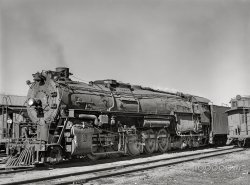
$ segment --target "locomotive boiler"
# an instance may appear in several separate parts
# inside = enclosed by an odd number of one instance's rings
[[[167,92],[120,82],[111,79],[94,81],[87,83],[70,80],[70,73],[68,68],[60,67],[53,71],[44,71],[33,74],[33,82],[27,81],[29,88],[27,99],[27,111],[31,122],[24,125],[20,125],[19,131],[21,132],[20,136],[11,140],[8,144],[8,155],[11,156],[7,163],[10,166],[14,165],[17,166],[48,162],[52,163],[76,157],[86,156],[93,160],[97,159],[101,157],[124,155],[136,156],[144,152],[150,154],[154,152],[165,152],[173,148],[196,147],[208,144],[209,134],[211,135],[211,127],[212,117],[211,106],[208,99],[187,94]]]

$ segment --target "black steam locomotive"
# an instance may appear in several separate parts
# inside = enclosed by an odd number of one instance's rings
[[[56,71],[44,71],[33,74],[34,82],[26,81],[30,88],[27,97],[27,111],[31,122],[19,125],[18,136],[9,142],[7,148],[7,152],[10,157],[7,162],[7,166],[17,166],[48,162],[52,163],[81,156],[86,156],[93,160],[106,156],[117,156],[122,154],[134,156],[139,155],[144,152],[150,154],[154,152],[165,152],[173,148],[197,147],[206,145],[209,143],[223,144],[226,142],[227,128],[227,116],[224,111],[229,108],[211,105],[208,99],[187,94],[167,92],[125,83],[118,82],[115,80],[102,80],[90,82],[88,84],[70,80],[69,68],[56,68]]]

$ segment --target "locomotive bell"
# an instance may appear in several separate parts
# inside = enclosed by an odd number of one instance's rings
[[[241,95],[237,95],[236,98],[236,100],[239,100],[237,101],[241,100]]]

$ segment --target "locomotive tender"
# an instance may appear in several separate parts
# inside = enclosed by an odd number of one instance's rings
[[[27,97],[27,110],[31,123],[20,124],[19,131],[19,137],[13,139],[8,143],[7,152],[10,157],[6,164],[8,166],[17,166],[48,162],[52,163],[75,157],[86,156],[93,160],[106,156],[117,156],[122,154],[134,156],[139,155],[144,152],[150,154],[154,152],[166,152],[172,148],[197,147],[206,145],[210,142],[218,143],[227,133],[227,123],[222,123],[223,118],[225,118],[224,107],[213,106],[208,99],[196,96],[180,93],[172,93],[134,85],[118,82],[115,80],[101,80],[88,83],[73,81],[70,78],[69,68],[60,67],[53,71],[44,71],[33,74],[34,82],[26,81],[30,88]],[[218,127],[221,132],[215,132]],[[221,110],[216,113],[219,108]],[[218,137],[214,137],[217,133]]]

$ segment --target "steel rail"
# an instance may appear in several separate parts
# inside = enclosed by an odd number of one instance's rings
[[[35,169],[35,167],[33,166],[17,166],[15,169],[11,168],[7,169],[9,168],[0,168],[0,175],[7,174],[16,173],[30,171]]]
[[[94,174],[87,174],[90,175],[86,177],[82,177],[80,174],[78,180],[76,175],[72,177],[72,176],[62,179],[58,182],[53,183],[53,180],[52,184],[58,185],[79,184],[98,179],[103,178],[111,177],[125,174],[130,173],[146,170],[147,170],[160,167],[172,165],[195,160],[217,156],[226,154],[239,151],[243,151],[245,149],[238,148],[236,149],[232,149],[224,151],[217,151],[211,152],[207,154],[202,154],[191,156],[182,157],[168,160],[160,160],[156,162],[149,162],[142,164],[137,164],[128,166],[124,165],[124,166],[117,167],[111,170],[102,171],[99,173],[92,175]]]
[[[50,180],[50,184],[72,184],[81,183],[102,178],[120,175],[123,174],[135,172],[159,167],[171,165],[189,161],[221,155],[239,151],[245,150],[241,148],[228,148],[224,149],[218,149],[211,151],[204,151],[192,154],[188,154],[179,156],[171,157],[167,157],[159,159],[147,160],[149,161],[136,162],[132,164],[122,164],[114,165],[109,167],[105,167],[97,168],[93,170],[82,170],[75,172],[70,172],[70,168],[66,174],[54,175],[50,174],[50,176],[41,177],[37,178],[32,178],[18,181],[14,179],[10,182],[5,183],[3,182],[1,183],[6,185],[13,184],[13,185],[18,184],[30,184],[42,181],[44,183]],[[51,182],[54,181],[58,181],[59,178],[60,182]],[[79,178],[76,180],[77,176]],[[85,175],[85,177],[81,176]]]

